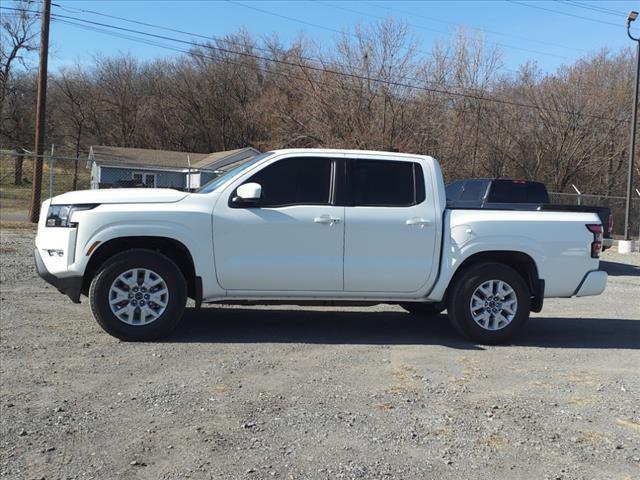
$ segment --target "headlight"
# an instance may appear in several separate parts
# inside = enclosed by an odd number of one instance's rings
[[[51,205],[48,210],[46,224],[47,227],[75,227],[76,224],[69,222],[74,212],[84,210],[89,210],[95,208],[98,204],[79,204],[77,205]]]

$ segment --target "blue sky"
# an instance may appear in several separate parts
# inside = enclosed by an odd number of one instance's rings
[[[508,1],[325,1],[188,1],[54,0],[53,13],[123,26],[129,28],[177,37],[189,40],[188,36],[127,24],[119,20],[102,17],[81,10],[88,10],[143,21],[203,35],[223,36],[243,28],[256,35],[269,35],[275,32],[285,43],[301,33],[321,44],[328,44],[338,35],[338,31],[372,23],[389,15],[408,22],[421,50],[430,50],[435,42],[448,40],[461,24],[472,33],[482,30],[488,42],[500,44],[506,69],[515,69],[526,60],[535,60],[543,71],[551,71],[588,53],[607,47],[615,51],[622,47],[634,45],[626,36],[625,26],[626,12],[640,9],[639,1],[599,1],[571,0],[549,1],[526,0]],[[177,54],[165,49],[82,29],[54,21],[51,28],[51,65],[53,69],[88,60],[97,53],[108,55],[120,52],[129,52],[142,59],[171,56]]]

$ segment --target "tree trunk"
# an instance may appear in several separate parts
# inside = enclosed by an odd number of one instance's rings
[[[77,190],[78,172],[78,167],[79,159],[77,156],[74,165],[74,172],[72,189],[73,191]]]

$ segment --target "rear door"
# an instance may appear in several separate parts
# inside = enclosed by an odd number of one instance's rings
[[[414,292],[425,286],[438,262],[434,257],[436,250],[436,229],[437,223],[434,193],[427,185],[432,185],[429,171],[425,171],[419,161],[402,161],[383,156],[375,157],[349,154],[347,164],[347,195],[345,213],[344,290],[354,292]],[[429,181],[425,182],[426,175]]]

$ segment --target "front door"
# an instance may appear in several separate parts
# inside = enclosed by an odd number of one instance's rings
[[[225,192],[215,207],[213,228],[216,274],[222,288],[232,291],[343,291],[344,207],[332,205],[334,161],[330,158],[314,157],[298,157],[276,160],[240,183],[260,183],[263,195],[256,204],[240,208],[231,202],[238,185]]]

